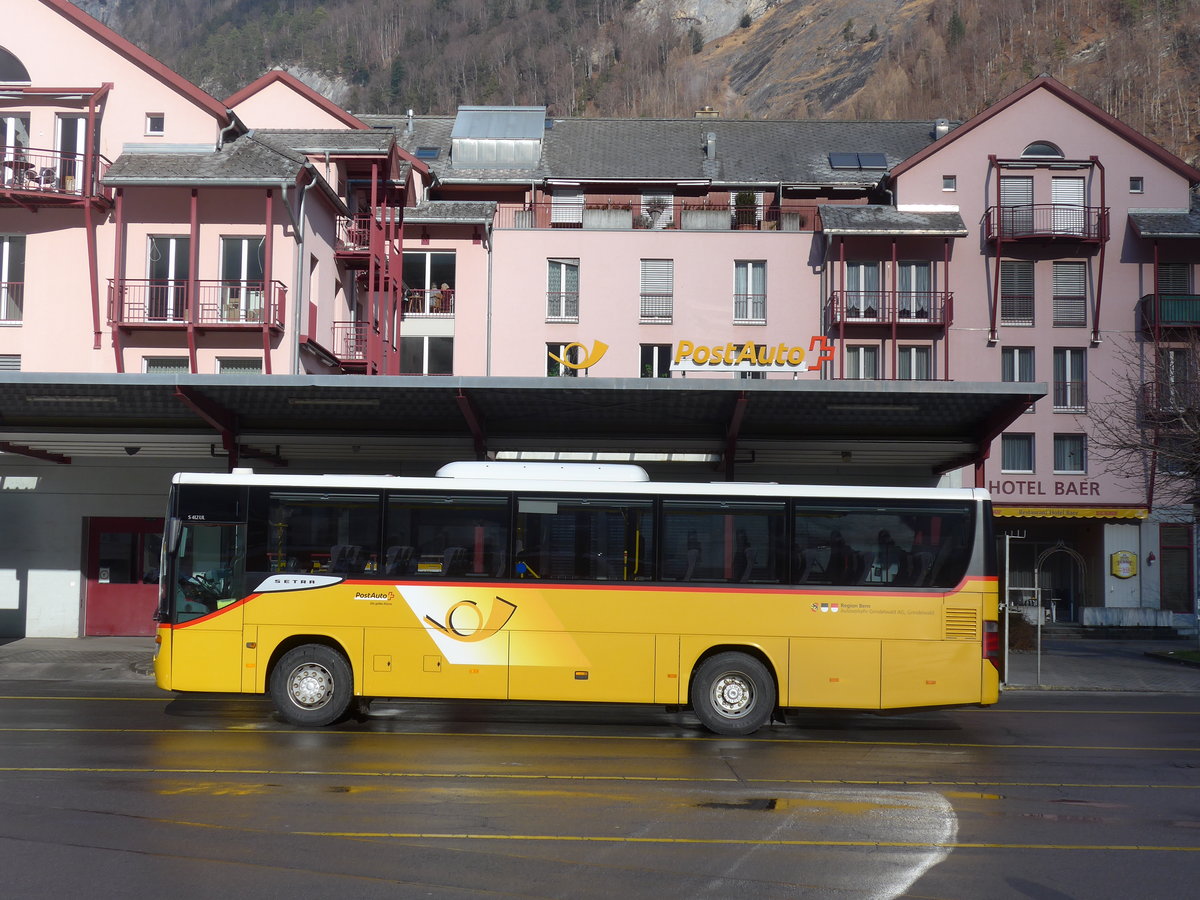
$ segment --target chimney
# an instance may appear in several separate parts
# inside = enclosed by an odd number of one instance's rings
[[[407,110],[407,120],[406,133],[411,134],[413,131],[413,127],[414,123],[413,120],[414,112],[411,108]]]
[[[716,159],[716,136],[715,132],[707,132],[705,136],[704,149],[705,156],[707,160],[712,161]]]
[[[696,118],[720,118],[720,112],[711,106],[707,106],[695,111],[694,116]]]
[[[950,129],[950,124],[948,119],[943,118],[939,118],[934,121],[934,136],[935,140],[945,137],[948,133]]]

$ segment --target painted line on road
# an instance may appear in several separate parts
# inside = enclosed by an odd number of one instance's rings
[[[1093,844],[1048,844],[1026,843],[958,842],[941,843],[857,840],[833,840],[646,837],[570,835],[519,835],[464,833],[374,832],[343,832],[297,831],[294,835],[359,839],[395,839],[399,840],[565,842],[670,845],[764,846],[938,850],[969,850],[974,849],[1080,851],[1200,852],[1200,846]]]
[[[809,738],[736,738],[696,735],[683,736],[587,735],[552,733],[504,733],[393,731],[383,732],[328,729],[312,731],[259,728],[248,729],[238,728],[74,728],[52,727],[0,727],[0,734],[36,733],[57,734],[124,734],[221,735],[244,734],[259,737],[265,734],[353,735],[365,739],[374,737],[409,738],[499,739],[592,741],[683,742],[727,743],[733,741],[760,744],[783,744],[795,746],[813,746],[911,748],[926,750],[953,749],[1119,752],[1200,753],[1200,746],[1184,747],[1170,747],[1110,745],[1030,744],[1005,744],[970,742],[898,741],[879,741]]]
[[[1141,790],[1200,790],[1200,784],[1105,783],[1068,782],[1010,782],[967,780],[946,781],[924,780],[803,779],[787,778],[764,779],[725,777],[675,776],[590,775],[582,774],[401,772],[325,770],[239,769],[134,767],[92,767],[2,766],[0,773],[25,774],[139,774],[178,776],[190,775],[241,776],[296,776],[332,778],[466,780],[616,782],[645,783],[735,783],[753,785],[962,788],[961,787]]]

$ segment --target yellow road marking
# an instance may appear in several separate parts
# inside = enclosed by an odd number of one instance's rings
[[[49,774],[127,774],[245,776],[297,776],[335,778],[458,779],[466,780],[616,782],[645,783],[734,783],[754,785],[908,787],[932,787],[953,788],[972,787],[1005,788],[1037,788],[1169,790],[1200,791],[1200,784],[1049,782],[1028,782],[905,780],[809,779],[782,778],[776,779],[750,779],[731,777],[602,775],[527,773],[472,773],[318,770],[127,767],[90,767],[0,766],[0,773]]]

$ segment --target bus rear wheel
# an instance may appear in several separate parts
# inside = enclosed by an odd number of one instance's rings
[[[717,734],[734,736],[751,734],[767,723],[775,707],[776,695],[774,681],[766,667],[758,660],[744,653],[725,652],[713,656],[703,662],[697,670],[693,681],[692,696],[693,709],[703,725]]]
[[[325,726],[341,720],[348,712],[352,699],[352,675],[350,665],[342,653],[328,646],[317,644],[307,644],[291,649],[281,658],[272,672],[270,682],[270,694],[280,714],[289,723],[305,726]]]

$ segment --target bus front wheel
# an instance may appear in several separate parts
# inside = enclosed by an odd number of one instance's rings
[[[725,735],[747,735],[753,733],[768,722],[774,709],[776,697],[774,681],[766,667],[754,657],[739,652],[725,652],[713,656],[703,662],[697,670],[693,681],[692,698],[693,709],[703,725],[715,733]]]
[[[270,694],[284,720],[296,725],[319,726],[329,725],[343,718],[348,711],[352,700],[352,675],[349,663],[341,653],[327,646],[318,644],[307,644],[289,650],[278,662],[271,674]]]

